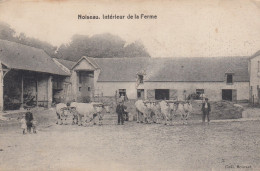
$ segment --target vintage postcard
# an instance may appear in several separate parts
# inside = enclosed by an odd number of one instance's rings
[[[147,171],[228,170],[260,170],[260,54],[260,0],[134,0],[130,1],[116,0],[18,0],[0,0],[0,170],[7,171],[19,170],[24,171],[46,170],[53,171],[83,170],[92,171]]]

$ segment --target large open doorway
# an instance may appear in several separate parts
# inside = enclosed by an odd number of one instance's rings
[[[169,100],[169,89],[155,89],[155,99],[158,100]]]
[[[222,89],[222,100],[235,101],[237,100],[237,91],[234,89]]]
[[[78,100],[84,102],[88,102],[92,100],[94,88],[94,71],[79,71],[78,74],[79,91],[80,95]]]

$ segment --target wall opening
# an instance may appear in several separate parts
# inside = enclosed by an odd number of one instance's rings
[[[140,99],[144,99],[144,89],[137,89],[137,98]]]
[[[223,89],[222,92],[222,100],[225,100],[232,101],[232,89]]]
[[[79,92],[78,101],[81,102],[86,102],[84,103],[91,101],[92,97],[93,99],[94,91],[94,71],[78,71],[78,88]]]
[[[169,89],[155,89],[155,99],[158,100],[169,100]]]
[[[126,94],[126,89],[119,89],[119,97],[120,97],[124,96],[125,98]]]
[[[227,74],[226,81],[227,84],[233,84],[233,74]]]

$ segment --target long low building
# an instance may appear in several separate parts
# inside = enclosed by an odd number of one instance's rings
[[[145,99],[156,100],[165,99],[184,100],[191,96],[196,97],[202,94],[214,101],[223,100],[237,101],[239,100],[248,101],[250,96],[249,91],[249,86],[248,57],[239,57],[191,58],[97,58],[83,57],[77,62],[68,61],[61,59],[54,59],[66,67],[71,71],[72,95],[71,99],[78,101],[82,101],[86,98],[92,98],[96,96],[126,96],[130,99]]]
[[[159,100],[163,99],[178,100],[183,100],[191,98],[198,99],[203,97],[207,97],[212,101],[226,100],[233,101],[250,101],[254,103],[259,103],[260,89],[259,91],[260,79],[260,52],[258,52],[251,57],[210,57],[176,58],[93,58],[84,56],[76,62],[60,59],[52,58],[46,54],[43,50],[0,39],[0,98],[0,110],[7,110],[21,107],[25,104],[49,107],[53,103],[76,101],[81,102],[85,102],[91,100],[96,100],[96,97],[115,97],[126,96],[130,99],[140,99]]]

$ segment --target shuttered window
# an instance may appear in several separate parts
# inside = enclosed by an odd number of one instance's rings
[[[155,98],[155,90],[153,89],[148,89],[147,92],[147,99],[152,100],[156,99]]]
[[[177,94],[177,90],[175,89],[170,89],[170,100],[177,100],[178,96]]]

